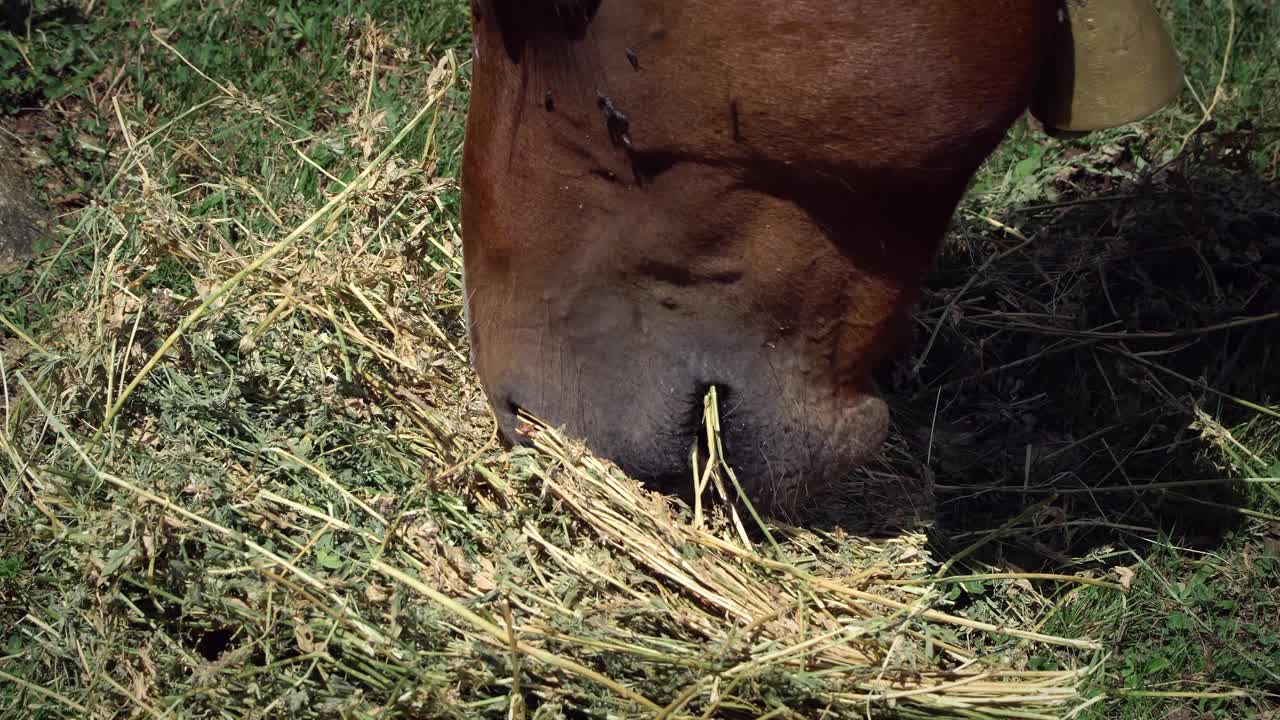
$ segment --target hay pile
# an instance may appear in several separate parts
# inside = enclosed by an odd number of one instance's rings
[[[226,213],[209,215],[207,196],[165,187],[156,147],[172,140],[173,127],[131,128],[115,185],[66,229],[59,256],[22,278],[29,293],[59,282],[66,312],[35,337],[10,320],[3,359],[4,548],[17,567],[0,575],[0,626],[11,627],[0,663],[0,709],[43,717],[442,717],[853,717],[1064,718],[1091,702],[1084,688],[1101,655],[1097,639],[1057,638],[1037,632],[1054,609],[1032,583],[1108,585],[1096,579],[1029,575],[953,576],[930,557],[923,534],[910,532],[880,541],[769,523],[715,500],[735,496],[729,467],[716,460],[698,474],[706,502],[689,509],[645,490],[552,429],[536,428],[536,448],[507,452],[497,444],[483,398],[467,368],[460,314],[458,241],[440,199],[450,181],[396,153],[405,138],[425,130],[457,77],[452,60],[439,64],[423,107],[349,183],[334,177],[329,202],[318,210],[292,198],[270,203],[248,182],[219,187]],[[967,618],[944,590],[966,581],[997,585],[1004,618]],[[272,113],[229,87],[200,112]],[[1030,669],[1035,654],[1058,658],[1060,670]],[[708,446],[717,447],[715,402],[708,402]],[[162,288],[147,282],[181,268]]]

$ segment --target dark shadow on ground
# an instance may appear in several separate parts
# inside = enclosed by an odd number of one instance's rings
[[[79,24],[85,22],[85,18],[80,7],[70,2],[58,4],[42,13],[34,14],[31,0],[0,0],[0,31],[7,31],[17,34],[26,32],[29,25],[33,30],[52,22],[58,22],[64,24]]]
[[[1027,567],[1068,567],[1107,544],[1169,534],[1187,546],[1211,546],[1240,522],[1241,483],[1136,492],[1133,486],[1269,473],[1222,432],[1259,415],[1235,399],[1275,405],[1280,387],[1280,187],[1250,170],[1247,154],[1260,133],[1247,127],[1202,137],[1179,160],[1140,176],[1093,167],[1057,178],[1061,202],[1013,209],[998,218],[1004,229],[971,214],[958,215],[954,237],[919,307],[912,351],[885,371],[900,434],[878,482],[861,479],[835,499],[816,502],[808,523],[873,534],[915,517],[930,519],[934,538],[943,554],[965,547],[1009,522],[1014,528],[987,548],[990,561]],[[1220,467],[1224,445],[1243,459],[1235,469]],[[1122,152],[1111,160],[1119,166],[1132,161]]]
[[[0,0],[0,31],[19,32],[25,28],[31,11],[30,0]]]

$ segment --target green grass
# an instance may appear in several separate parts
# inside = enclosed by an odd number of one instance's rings
[[[506,714],[505,653],[460,639],[455,618],[369,569],[386,551],[375,535],[446,581],[515,588],[515,603],[542,601],[518,591],[546,581],[566,606],[603,593],[596,585],[524,556],[518,535],[527,522],[608,570],[627,564],[575,539],[568,518],[538,515],[538,493],[517,490],[533,471],[487,446],[492,428],[466,363],[458,293],[457,173],[468,68],[365,190],[191,327],[114,415],[122,390],[214,285],[242,269],[352,181],[425,103],[431,69],[448,50],[467,58],[466,2],[154,2],[97,1],[89,18],[47,18],[23,36],[0,36],[0,127],[37,151],[32,177],[63,220],[49,254],[0,280],[0,314],[33,343],[3,329],[5,471],[0,536],[0,669],[70,700],[90,698],[143,714],[172,707],[194,717],[253,707],[264,697],[318,716]],[[1227,53],[1227,3],[1164,1],[1194,92],[1147,122],[1062,143],[1021,124],[976,180],[918,316],[918,340],[893,384],[903,434],[929,427],[942,519],[932,538],[938,558],[988,538],[953,574],[1050,570],[1132,583],[1128,592],[1043,581],[968,580],[947,585],[938,607],[980,620],[1038,625],[1054,635],[1106,639],[1106,661],[1089,688],[1102,696],[1085,718],[1266,718],[1280,707],[1280,486],[1260,484],[1139,491],[1119,485],[1280,475],[1280,333],[1274,321],[1200,335],[1196,329],[1280,308],[1280,131],[1280,5],[1262,0],[1234,3],[1236,34]],[[1099,654],[954,634],[1035,669],[1062,669],[1099,659]],[[90,471],[67,439],[83,446],[100,468],[239,535],[203,532]],[[75,717],[61,702],[0,681],[0,716]],[[350,613],[403,637],[412,659],[387,655],[334,618],[338,596]],[[322,598],[236,543],[244,536],[292,559],[336,594]],[[1070,345],[1073,331],[1188,331],[1186,338]],[[598,667],[663,688],[681,687],[678,670],[637,670],[596,653]],[[666,617],[642,608],[607,616],[651,639],[667,637]],[[1038,239],[1035,247],[1003,255],[969,286],[974,271],[1018,242],[987,219]],[[792,698],[816,678],[760,677],[758,686]],[[1046,497],[1023,487],[1068,490],[1027,518],[1022,511]],[[556,615],[565,634],[590,634],[590,621]],[[546,708],[591,691],[570,681]],[[923,458],[929,438],[907,437],[902,443]],[[390,531],[369,512],[400,518]],[[264,488],[294,505],[263,501]]]
[[[1259,690],[1280,686],[1280,641],[1275,620],[1280,591],[1280,549],[1268,549],[1255,542],[1229,542],[1208,553],[1188,552],[1164,537],[1151,545],[1151,551],[1135,557],[1137,574],[1131,592],[1124,603],[1087,591],[1056,618],[1053,627],[1093,627],[1116,634],[1117,644],[1125,649],[1110,665],[1111,683],[1129,693],[1108,704],[1097,716],[1121,718],[1160,717],[1174,709],[1194,710],[1192,717],[1266,717],[1266,708],[1274,708],[1274,700],[1258,696]],[[1236,690],[1248,693],[1253,697],[1228,699],[1211,695]],[[1186,698],[1151,697],[1142,693],[1183,692],[1192,695]]]

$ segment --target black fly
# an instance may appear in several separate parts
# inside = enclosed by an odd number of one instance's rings
[[[605,117],[608,131],[612,142],[630,151],[632,144],[629,136],[630,120],[626,114],[617,108],[611,99],[602,93],[598,93],[597,105]]]

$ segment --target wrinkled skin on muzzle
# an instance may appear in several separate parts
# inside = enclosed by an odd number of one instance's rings
[[[1053,4],[1039,1],[957,0],[899,4],[854,0],[713,2],[709,0],[479,0],[473,4],[475,53],[462,185],[466,294],[473,362],[508,440],[520,443],[516,413],[521,409],[568,432],[643,481],[689,483],[689,451],[700,431],[703,394],[718,387],[726,453],[753,499],[776,511],[843,477],[877,450],[887,432],[889,412],[872,387],[871,373],[905,338],[908,314],[967,182],[1028,103],[1055,18]]]

